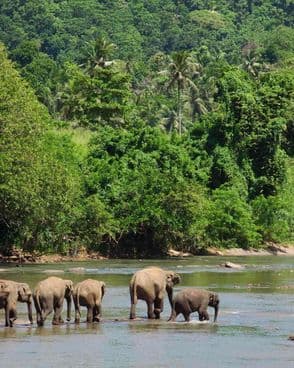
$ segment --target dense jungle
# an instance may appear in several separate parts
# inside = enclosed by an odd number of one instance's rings
[[[294,240],[294,32],[293,28],[294,0],[128,0],[0,0],[0,252],[7,253],[15,246],[30,252],[76,254],[81,248],[99,252],[105,256],[137,258],[163,256],[170,247],[196,254],[211,246],[226,248],[261,248],[268,242],[291,244]]]

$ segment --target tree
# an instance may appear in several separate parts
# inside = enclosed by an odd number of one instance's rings
[[[108,243],[107,252],[126,256],[147,255],[157,255],[165,253],[169,244],[180,244],[190,250],[203,246],[205,240],[206,213],[208,204],[204,188],[193,179],[195,175],[195,168],[186,149],[181,145],[179,136],[167,135],[157,128],[153,128],[139,125],[129,130],[108,128],[102,128],[92,141],[86,167],[87,177],[86,185],[88,196],[102,196],[107,211],[116,222],[117,232],[114,241]]]
[[[60,97],[61,101],[61,118],[72,121],[78,126],[85,126],[95,130],[99,124],[109,124],[118,126],[122,126],[126,124],[126,115],[129,108],[130,87],[129,82],[129,76],[114,65],[106,67],[102,67],[97,64],[94,70],[88,72],[74,64],[67,64],[66,72],[67,80]]]
[[[268,71],[269,67],[262,61],[260,53],[261,53],[261,50],[259,50],[257,45],[250,43],[243,47],[242,52],[243,63],[242,64],[243,69],[251,76],[254,78],[258,78],[259,75],[261,71]]]
[[[78,160],[74,152],[74,148],[68,137],[61,138],[54,132],[50,130],[52,123],[47,111],[37,100],[31,88],[21,78],[8,59],[2,44],[0,50],[0,67],[2,72],[0,78],[0,106],[1,114],[0,157],[0,247],[5,251],[14,244],[30,250],[50,249],[62,247],[63,238],[72,233],[72,225],[78,215],[78,210],[80,194],[80,180]]]
[[[169,79],[167,89],[169,89],[176,86],[177,96],[177,116],[179,133],[181,136],[183,127],[182,124],[182,112],[183,106],[182,95],[184,88],[188,85],[196,90],[197,88],[190,78],[192,73],[195,72],[195,66],[197,65],[191,63],[190,57],[190,53],[186,51],[181,51],[172,53],[170,62],[168,66],[169,72]]]
[[[91,76],[95,76],[95,71],[99,68],[103,68],[111,66],[114,62],[106,59],[111,56],[116,48],[116,45],[112,43],[107,41],[103,38],[99,37],[94,41],[88,43],[88,49],[85,57],[84,66],[87,73]]]

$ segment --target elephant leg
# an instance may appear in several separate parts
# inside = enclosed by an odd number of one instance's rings
[[[199,315],[199,320],[202,321],[209,320],[209,316],[207,312],[206,308],[200,308],[198,313]]]
[[[135,319],[136,317],[136,305],[135,303],[131,303],[130,314],[130,319]]]
[[[43,326],[44,324],[44,319],[42,315],[42,310],[37,310],[36,314],[37,324],[39,326]]]
[[[190,313],[189,312],[185,312],[184,314],[183,312],[183,315],[185,319],[186,322],[190,322]]]
[[[155,315],[153,309],[153,302],[148,301],[147,303],[146,301],[147,305],[147,311],[148,319],[154,319],[155,317]]]
[[[101,312],[101,305],[97,305],[94,307],[93,320],[95,322],[100,322]]]
[[[178,313],[173,309],[169,318],[168,321],[174,322],[176,319],[178,315]]]
[[[62,324],[64,323],[63,318],[62,320],[61,315],[63,307],[62,305],[57,305],[54,309],[54,314],[52,322],[53,325],[57,325]]]
[[[73,298],[75,310],[75,323],[80,323],[80,319],[81,315],[78,303],[77,297],[76,296],[74,297]]]
[[[160,314],[163,310],[163,299],[157,298],[156,298],[154,302],[154,311],[155,317],[156,319],[160,319]]]
[[[130,319],[135,319],[136,317],[136,305],[134,304],[131,305],[130,314]]]
[[[87,323],[92,323],[93,321],[93,308],[92,306],[88,306],[87,313]]]
[[[37,312],[37,325],[39,326],[43,326],[44,325],[44,321],[41,315],[41,313]]]
[[[80,323],[80,315],[81,317],[79,310],[77,309],[75,309],[75,323]]]
[[[14,327],[13,326],[14,321],[17,319],[17,313],[15,308],[11,309],[10,308],[9,315],[9,323],[10,327]]]
[[[5,326],[8,327],[12,327],[10,324],[10,317],[9,319],[10,315],[10,312],[7,306],[5,308]]]

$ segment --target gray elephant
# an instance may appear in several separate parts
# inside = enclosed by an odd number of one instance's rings
[[[37,314],[37,322],[38,326],[43,326],[47,316],[54,310],[54,314],[52,322],[53,325],[58,325],[64,323],[61,317],[63,306],[64,298],[67,302],[67,321],[70,321],[71,315],[71,304],[73,288],[73,283],[71,280],[67,280],[52,276],[44,280],[39,282],[36,287],[33,294],[34,302]]]
[[[80,311],[80,306],[84,306],[87,307],[87,323],[100,322],[101,312],[101,305],[103,297],[105,293],[105,284],[104,282],[91,279],[87,279],[81,282],[80,282],[75,285],[73,293],[73,297],[75,308],[75,323],[79,323],[81,314]]]
[[[182,313],[186,321],[190,321],[190,314],[196,311],[198,312],[200,321],[209,320],[209,316],[207,312],[207,307],[210,306],[215,308],[214,322],[216,322],[219,308],[219,298],[217,294],[209,291],[195,288],[188,288],[183,290],[176,294],[173,300],[173,305],[171,315],[168,321],[175,321],[177,316]]]
[[[11,328],[13,324],[16,309],[16,302],[14,307],[14,304],[13,306],[14,308],[12,310],[12,305],[9,303],[9,299],[8,298],[11,292],[11,288],[2,280],[0,280],[0,309],[4,309],[5,311],[5,325],[6,327],[11,326]],[[12,319],[10,321],[10,315],[12,315]],[[12,312],[9,311],[13,310],[12,311]]]
[[[180,277],[176,272],[164,270],[158,267],[147,267],[147,268],[137,271],[132,278],[129,286],[131,302],[130,319],[134,319],[136,316],[135,310],[138,299],[143,300],[147,303],[148,313],[148,319],[160,319],[160,314],[163,310],[163,304],[165,293],[167,292],[170,304],[172,308],[173,286],[180,282]]]
[[[27,303],[28,315],[29,320],[31,324],[33,323],[32,310],[32,293],[30,288],[28,284],[24,283],[20,283],[10,280],[0,280],[2,287],[2,291],[0,295],[0,308],[5,308],[5,325],[12,327],[14,322],[17,318],[17,311],[16,307],[18,302]],[[4,291],[3,286],[6,285],[6,292]]]

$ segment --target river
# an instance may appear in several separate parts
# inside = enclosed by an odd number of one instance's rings
[[[101,323],[90,324],[84,323],[86,314],[84,309],[80,324],[76,325],[72,322],[59,326],[51,326],[51,315],[47,319],[44,327],[29,326],[26,322],[26,305],[18,303],[19,320],[14,328],[4,328],[4,310],[0,310],[0,357],[1,367],[18,368],[22,366],[32,368],[39,367],[46,368],[59,366],[64,368],[81,367],[141,367],[193,367],[202,368],[213,367],[288,368],[294,366],[294,341],[288,341],[288,335],[294,335],[294,257],[252,256],[250,257],[226,257],[226,261],[236,262],[246,266],[241,270],[227,269],[219,266],[225,259],[221,257],[199,257],[170,260],[112,260],[44,265],[25,265],[19,268],[8,266],[0,273],[0,277],[28,283],[33,289],[37,282],[51,275],[44,273],[51,269],[61,272],[55,275],[76,282],[89,278],[106,281],[106,291],[103,303],[103,315]],[[183,282],[175,288],[175,293],[182,288],[194,286],[218,292],[220,299],[220,309],[217,323],[198,322],[197,313],[193,315],[192,322],[186,323],[180,315],[175,323],[168,323],[170,308],[166,297],[161,321],[147,321],[146,316],[146,304],[139,300],[137,307],[138,320],[132,321],[128,320],[130,306],[128,284],[132,274],[147,265],[156,265],[177,271],[181,276]],[[210,307],[208,311],[212,319],[214,310]],[[74,268],[81,267],[79,274]]]

